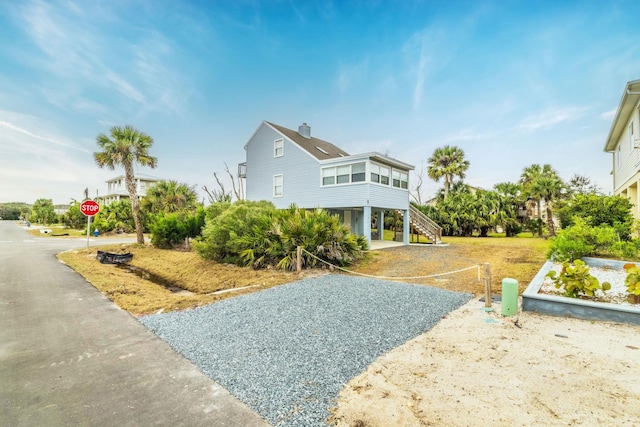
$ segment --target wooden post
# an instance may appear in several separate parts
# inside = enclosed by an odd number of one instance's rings
[[[297,269],[295,270],[299,273],[301,272],[302,268],[302,246],[297,246],[297,256],[296,263]]]
[[[489,309],[492,305],[491,286],[491,277],[490,264],[488,263],[484,263],[484,269],[485,291],[485,307]]]

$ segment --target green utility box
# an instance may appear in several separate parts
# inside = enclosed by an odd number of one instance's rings
[[[502,281],[502,300],[501,304],[503,316],[510,316],[514,315],[518,313],[518,282],[516,279],[508,278],[504,278]]]

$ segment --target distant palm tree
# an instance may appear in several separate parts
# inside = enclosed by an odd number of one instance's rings
[[[540,199],[544,199],[546,208],[548,229],[551,236],[555,236],[555,226],[553,220],[553,203],[562,197],[566,186],[558,176],[549,175],[536,178],[532,183],[530,189],[531,194]]]
[[[98,166],[114,170],[116,166],[122,166],[125,171],[125,183],[129,194],[137,237],[137,242],[143,245],[144,239],[140,216],[140,206],[137,194],[135,177],[133,167],[134,163],[153,168],[157,166],[157,159],[149,154],[149,149],[154,142],[151,137],[128,125],[124,127],[115,126],[110,129],[111,138],[104,134],[98,134],[96,141],[102,151],[94,153],[94,158]]]
[[[519,184],[508,182],[503,182],[495,185],[494,190],[498,198],[500,205],[499,214],[497,220],[505,228],[506,237],[512,237],[519,228],[518,215],[518,211],[519,207],[522,203],[521,198],[522,188]]]
[[[453,177],[465,178],[465,171],[469,168],[470,162],[464,159],[464,151],[458,147],[447,145],[443,147],[437,148],[428,160],[428,164],[427,173],[429,177],[437,182],[444,177],[444,198],[448,198],[449,189],[453,182]]]
[[[555,228],[551,217],[552,213],[552,208],[551,206],[554,201],[562,196],[565,185],[555,170],[548,164],[541,166],[538,164],[533,164],[523,170],[520,180],[523,190],[524,195],[530,200],[536,203],[538,220],[539,226],[538,235],[542,235],[542,220],[541,203],[544,199],[547,206],[547,222],[550,228],[549,231],[551,235],[555,235]]]

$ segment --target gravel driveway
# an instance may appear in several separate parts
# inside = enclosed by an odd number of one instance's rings
[[[199,367],[205,373],[255,410],[274,426],[325,426],[329,411],[344,384],[364,370],[381,355],[433,327],[443,316],[470,300],[472,295],[424,286],[333,274],[299,281],[251,294],[225,300],[208,306],[186,311],[151,315],[140,318],[142,323]]]

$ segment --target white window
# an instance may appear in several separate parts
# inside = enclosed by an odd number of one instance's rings
[[[380,170],[380,179],[381,179],[380,183],[385,185],[389,185],[390,181],[390,169],[387,167],[382,167],[381,165]]]
[[[349,183],[350,168],[349,164],[344,166],[339,166],[336,168],[337,172],[337,176],[336,183],[339,184],[344,184]]]
[[[371,164],[370,181],[373,182],[378,183],[386,185],[389,185],[389,169],[390,168],[373,163]]]
[[[634,148],[635,143],[634,132],[634,124],[633,120],[632,120],[628,128],[629,138],[629,142],[630,150],[632,151],[635,147]]]
[[[615,156],[616,169],[620,169],[621,163],[621,147],[619,144],[618,147],[616,151]]]
[[[335,168],[333,167],[331,168],[326,168],[322,170],[322,184],[323,186],[328,185],[334,185],[335,183]]]
[[[276,139],[278,140],[274,140],[274,157],[282,157],[284,154],[284,143],[283,139]]]
[[[322,171],[322,185],[325,186],[339,184],[346,184],[358,182],[364,182],[366,179],[366,164],[363,162],[354,164],[323,168]]]
[[[408,173],[406,173],[402,172],[400,175],[401,188],[406,189],[408,189]]]
[[[282,197],[283,195],[283,176],[284,175],[280,174],[278,175],[274,175],[273,180],[273,193],[274,197]]]
[[[397,170],[393,170],[392,175],[393,179],[392,183],[393,187],[407,189],[408,187],[408,174]]]
[[[380,181],[380,166],[376,164],[371,164],[370,171],[370,181],[372,182],[379,183]]]
[[[351,165],[351,182],[360,182],[365,181],[366,177],[366,166],[364,162],[360,163]]]

